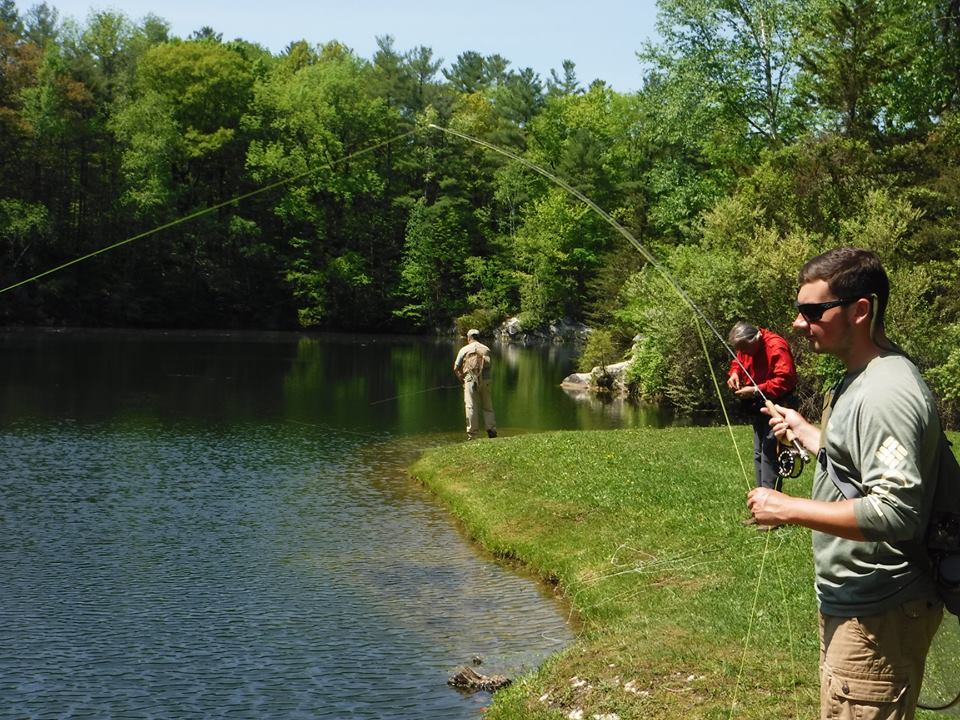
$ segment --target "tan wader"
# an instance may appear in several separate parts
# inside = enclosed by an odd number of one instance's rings
[[[466,374],[464,382],[464,398],[466,421],[466,431],[469,439],[476,439],[485,428],[488,433],[496,431],[496,424],[490,389],[490,380],[478,379],[471,374]]]

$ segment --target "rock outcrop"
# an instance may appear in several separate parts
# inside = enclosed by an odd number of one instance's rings
[[[475,691],[482,690],[494,692],[510,684],[511,680],[505,676],[501,675],[483,675],[468,667],[464,666],[448,679],[448,684],[455,687]]]
[[[534,328],[525,328],[517,316],[506,320],[494,331],[500,341],[505,343],[530,344],[547,342],[558,343],[571,342],[580,343],[585,342],[590,330],[585,324],[561,320],[552,322],[548,325]]]
[[[626,368],[630,365],[630,360],[602,367],[598,366],[593,368],[590,373],[574,373],[566,377],[561,383],[561,387],[570,393],[585,392],[605,392],[617,397],[625,397],[630,393],[625,381]]]

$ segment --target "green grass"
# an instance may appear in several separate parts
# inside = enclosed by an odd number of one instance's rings
[[[485,718],[565,718],[576,709],[586,718],[613,713],[622,718],[812,718],[818,713],[816,605],[814,596],[809,531],[792,526],[765,534],[739,524],[746,517],[745,494],[753,484],[751,429],[739,426],[733,431],[746,471],[745,476],[727,428],[685,428],[547,433],[460,444],[428,451],[410,471],[443,500],[462,521],[470,536],[496,555],[523,564],[562,592],[578,615],[580,632],[573,646],[548,660],[539,670],[498,693]],[[812,468],[799,479],[787,481],[786,491],[809,497]]]

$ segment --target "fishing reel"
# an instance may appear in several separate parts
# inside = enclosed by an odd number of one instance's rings
[[[778,449],[777,462],[777,473],[779,477],[787,479],[793,479],[798,477],[802,474],[806,462],[804,457],[798,450],[793,447],[780,444]]]

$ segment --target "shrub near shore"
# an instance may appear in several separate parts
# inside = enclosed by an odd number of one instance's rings
[[[743,462],[742,468],[727,428],[682,428],[547,433],[460,444],[428,451],[411,470],[454,511],[472,538],[498,556],[533,570],[568,599],[581,624],[576,643],[495,696],[487,718],[782,718],[817,717],[818,697],[816,616],[809,531],[790,526],[765,534],[739,524],[746,515],[745,494],[752,485],[752,437],[748,427],[734,427],[733,437]],[[786,492],[809,497],[812,470],[809,466],[800,478],[787,481]],[[937,717],[921,711],[917,717]]]

